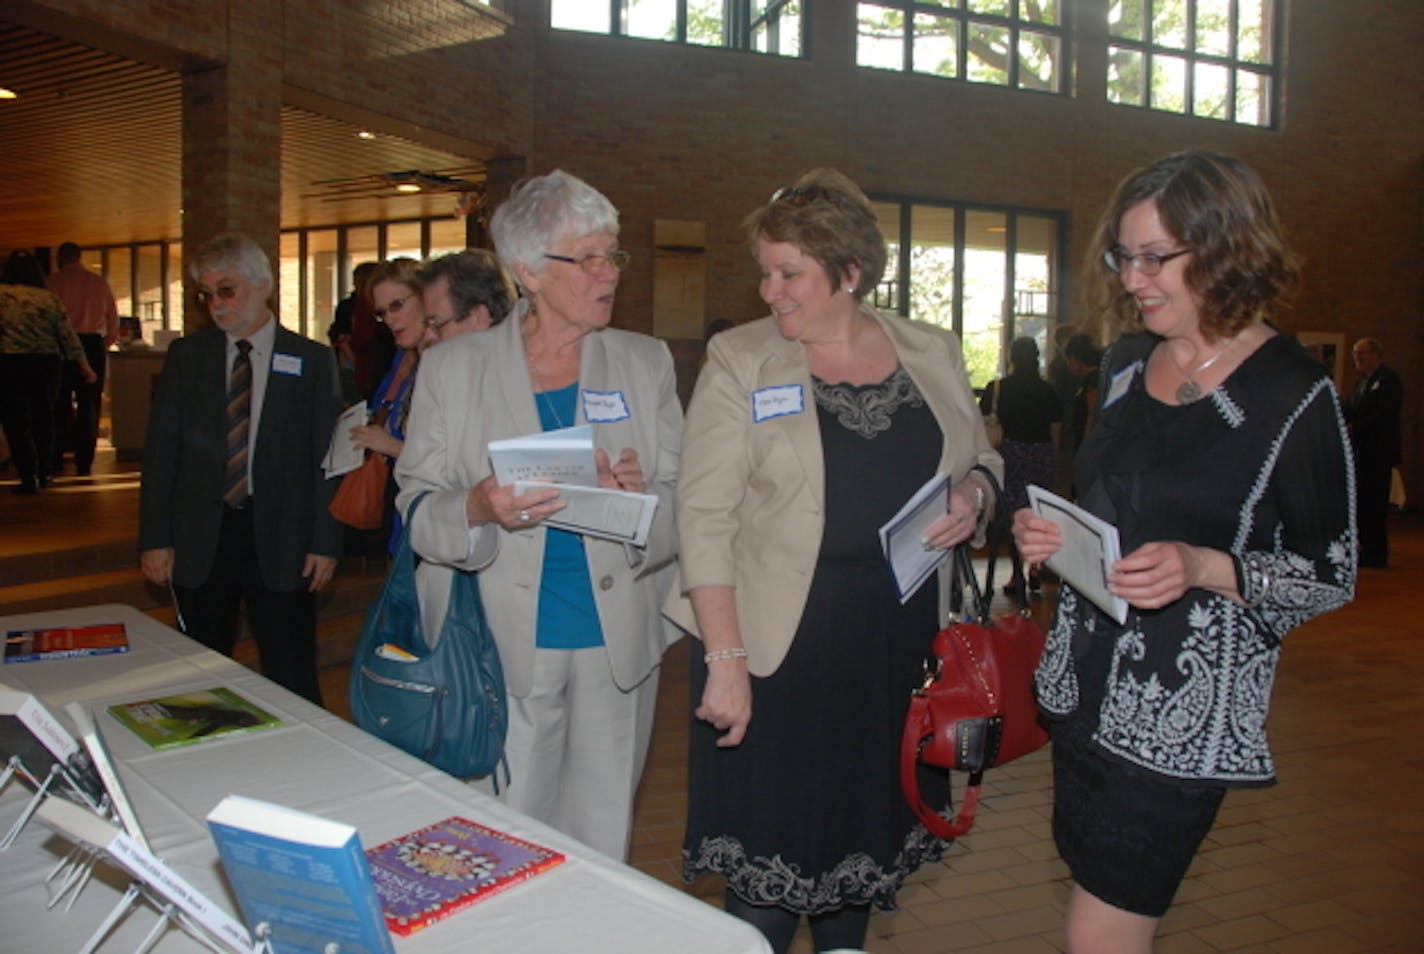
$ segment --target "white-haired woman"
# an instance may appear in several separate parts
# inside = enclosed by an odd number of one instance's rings
[[[426,353],[415,389],[406,440],[396,471],[403,510],[422,490],[433,492],[417,511],[411,526],[413,547],[426,561],[479,573],[482,596],[501,655],[511,707],[506,754],[512,778],[503,792],[510,804],[619,859],[627,857],[633,801],[649,742],[661,654],[675,636],[659,618],[676,550],[673,504],[683,424],[671,357],[662,341],[609,327],[618,280],[629,256],[619,248],[617,211],[602,194],[573,176],[557,171],[523,182],[491,218],[491,232],[498,252],[524,294],[507,319],[489,329],[448,341]],[[547,527],[543,521],[566,506],[555,489],[521,493],[494,480],[488,458],[488,442],[582,424],[591,424],[602,486],[659,495],[660,503],[645,547],[638,548]]]

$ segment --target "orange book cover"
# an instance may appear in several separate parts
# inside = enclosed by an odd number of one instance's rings
[[[4,659],[4,663],[12,663],[126,652],[130,649],[123,623],[105,623],[73,627],[50,627],[7,631]]]
[[[366,854],[389,930],[405,937],[489,896],[535,876],[565,861],[564,854],[460,817],[452,817],[367,850]]]

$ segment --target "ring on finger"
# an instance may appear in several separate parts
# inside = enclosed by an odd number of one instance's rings
[[[531,520],[530,515],[527,510],[521,510],[518,515],[519,522],[523,523],[527,523]]]

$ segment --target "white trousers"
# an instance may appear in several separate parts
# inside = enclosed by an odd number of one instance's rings
[[[512,807],[543,822],[622,862],[627,860],[631,837],[633,804],[649,746],[660,671],[657,667],[632,691],[622,692],[614,682],[605,647],[577,650],[536,649],[531,694],[522,698],[509,697],[509,727],[505,750],[510,772],[510,784],[501,787],[500,797]],[[480,787],[488,789],[488,779]]]

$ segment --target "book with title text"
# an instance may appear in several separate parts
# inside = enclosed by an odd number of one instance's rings
[[[155,749],[166,749],[281,726],[283,721],[224,686],[109,706],[108,713]]]
[[[566,860],[563,854],[460,817],[451,817],[366,851],[389,929],[406,936],[496,893],[544,872]]]
[[[73,627],[47,627],[7,631],[4,659],[5,664],[128,652],[130,648],[124,623],[102,623]]]
[[[334,948],[344,954],[393,954],[394,948],[355,827],[280,805],[238,795],[228,795],[208,814],[207,821],[226,875],[248,925],[257,936],[269,939],[274,954],[322,954]]]

